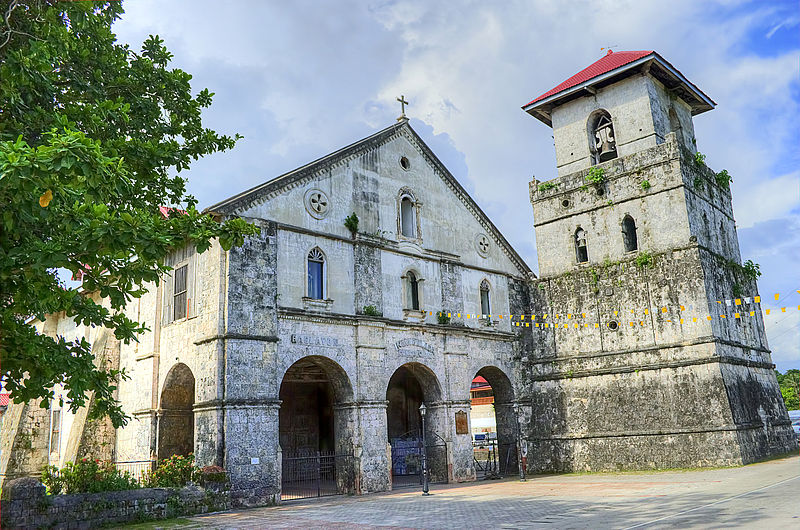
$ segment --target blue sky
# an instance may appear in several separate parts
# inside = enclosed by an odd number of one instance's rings
[[[760,291],[769,300],[775,292],[795,310],[766,320],[769,341],[778,370],[800,367],[800,237],[800,10],[796,0],[780,2],[723,0],[621,1],[446,1],[425,0],[249,2],[135,0],[123,3],[127,12],[114,30],[136,50],[148,34],[160,34],[175,57],[174,64],[194,74],[193,87],[216,92],[214,104],[205,115],[206,123],[220,132],[239,133],[245,137],[234,150],[196,162],[189,175],[189,190],[206,206],[283,173],[393,123],[400,110],[394,98],[403,93],[412,105],[406,110],[414,127],[498,226],[534,270],[538,270],[527,185],[533,175],[542,181],[556,175],[551,130],[522,111],[519,107],[602,56],[601,48],[615,46],[615,50],[656,50],[716,101],[718,108],[695,118],[698,147],[712,169],[730,171],[742,257],[761,264]]]

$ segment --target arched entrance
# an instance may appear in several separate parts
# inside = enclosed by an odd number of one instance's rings
[[[279,439],[282,452],[282,499],[291,499],[353,492],[354,476],[352,446],[354,422],[351,422],[353,393],[347,373],[335,362],[322,356],[308,356],[297,361],[285,372],[280,388]]]
[[[195,379],[190,369],[185,364],[179,363],[170,369],[166,377],[160,400],[157,459],[161,460],[174,455],[188,455],[194,451],[194,415],[192,410],[195,399]]]
[[[442,427],[442,392],[436,375],[427,367],[419,363],[408,363],[399,367],[391,377],[387,386],[386,398],[388,402],[387,413],[387,433],[392,455],[391,470],[393,487],[422,485],[422,418],[419,406],[424,403],[426,407],[425,430],[425,446],[430,482],[448,482],[447,446],[440,434]]]
[[[472,381],[470,391],[471,413],[471,432],[473,440],[473,452],[475,469],[477,478],[494,478],[518,473],[517,448],[517,425],[513,403],[514,397],[512,385],[507,376],[498,367],[488,366],[478,371]]]

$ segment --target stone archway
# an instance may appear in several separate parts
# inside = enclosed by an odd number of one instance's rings
[[[171,368],[166,377],[161,395],[159,417],[157,459],[161,460],[174,455],[186,456],[194,452],[194,418],[193,407],[195,400],[195,379],[189,367],[181,362]]]
[[[518,472],[517,447],[518,438],[517,421],[514,409],[514,392],[510,379],[502,370],[494,366],[485,366],[476,372],[471,391],[471,406],[472,434],[474,441],[476,473],[478,477],[494,475],[510,475]]]
[[[300,359],[289,367],[283,377],[280,387],[279,437],[282,456],[282,499],[307,497],[325,494],[346,493],[354,491],[354,475],[353,440],[355,432],[355,423],[353,419],[353,391],[349,378],[343,368],[333,360],[320,356],[308,356]]]
[[[437,377],[431,369],[421,363],[411,362],[398,367],[389,380],[386,393],[387,407],[387,437],[391,447],[392,458],[391,467],[392,487],[417,485],[421,483],[422,419],[419,406],[424,403],[426,407],[425,429],[426,449],[431,482],[447,482],[449,475],[448,470],[447,447],[442,435],[445,424],[446,407],[442,404],[442,391]]]

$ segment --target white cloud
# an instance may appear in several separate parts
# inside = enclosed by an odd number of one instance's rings
[[[170,1],[141,0],[124,4],[127,12],[115,29],[136,48],[149,33],[160,34],[176,57],[176,63],[195,75],[196,88],[207,86],[218,94],[206,122],[225,132],[244,132],[247,138],[231,153],[216,155],[193,166],[189,186],[204,206],[302,164],[394,122],[400,108],[394,98],[403,93],[411,102],[408,113],[416,127],[535,270],[536,258],[527,183],[533,174],[542,180],[556,175],[551,130],[518,108],[602,56],[601,48],[616,44],[616,49],[655,49],[718,102],[718,108],[695,119],[698,144],[713,169],[727,168],[734,178],[735,213],[740,227],[757,234],[766,220],[797,219],[800,133],[797,67],[800,45],[763,54],[746,44],[759,37],[761,46],[778,41],[778,34],[796,25],[794,11],[756,1],[574,1],[520,0],[498,3],[479,1],[382,0],[371,2],[254,2]],[[790,263],[763,249],[762,265],[773,259],[772,275],[791,276]]]

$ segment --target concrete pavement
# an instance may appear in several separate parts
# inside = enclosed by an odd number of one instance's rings
[[[190,518],[190,523],[176,528],[324,528],[329,529],[406,528],[488,529],[507,528],[770,528],[800,528],[800,456],[793,457],[737,468],[641,473],[547,475],[530,477],[526,483],[513,480],[434,486],[430,497],[423,497],[417,489],[355,497],[335,497],[303,502],[294,502],[275,507],[226,512]]]

